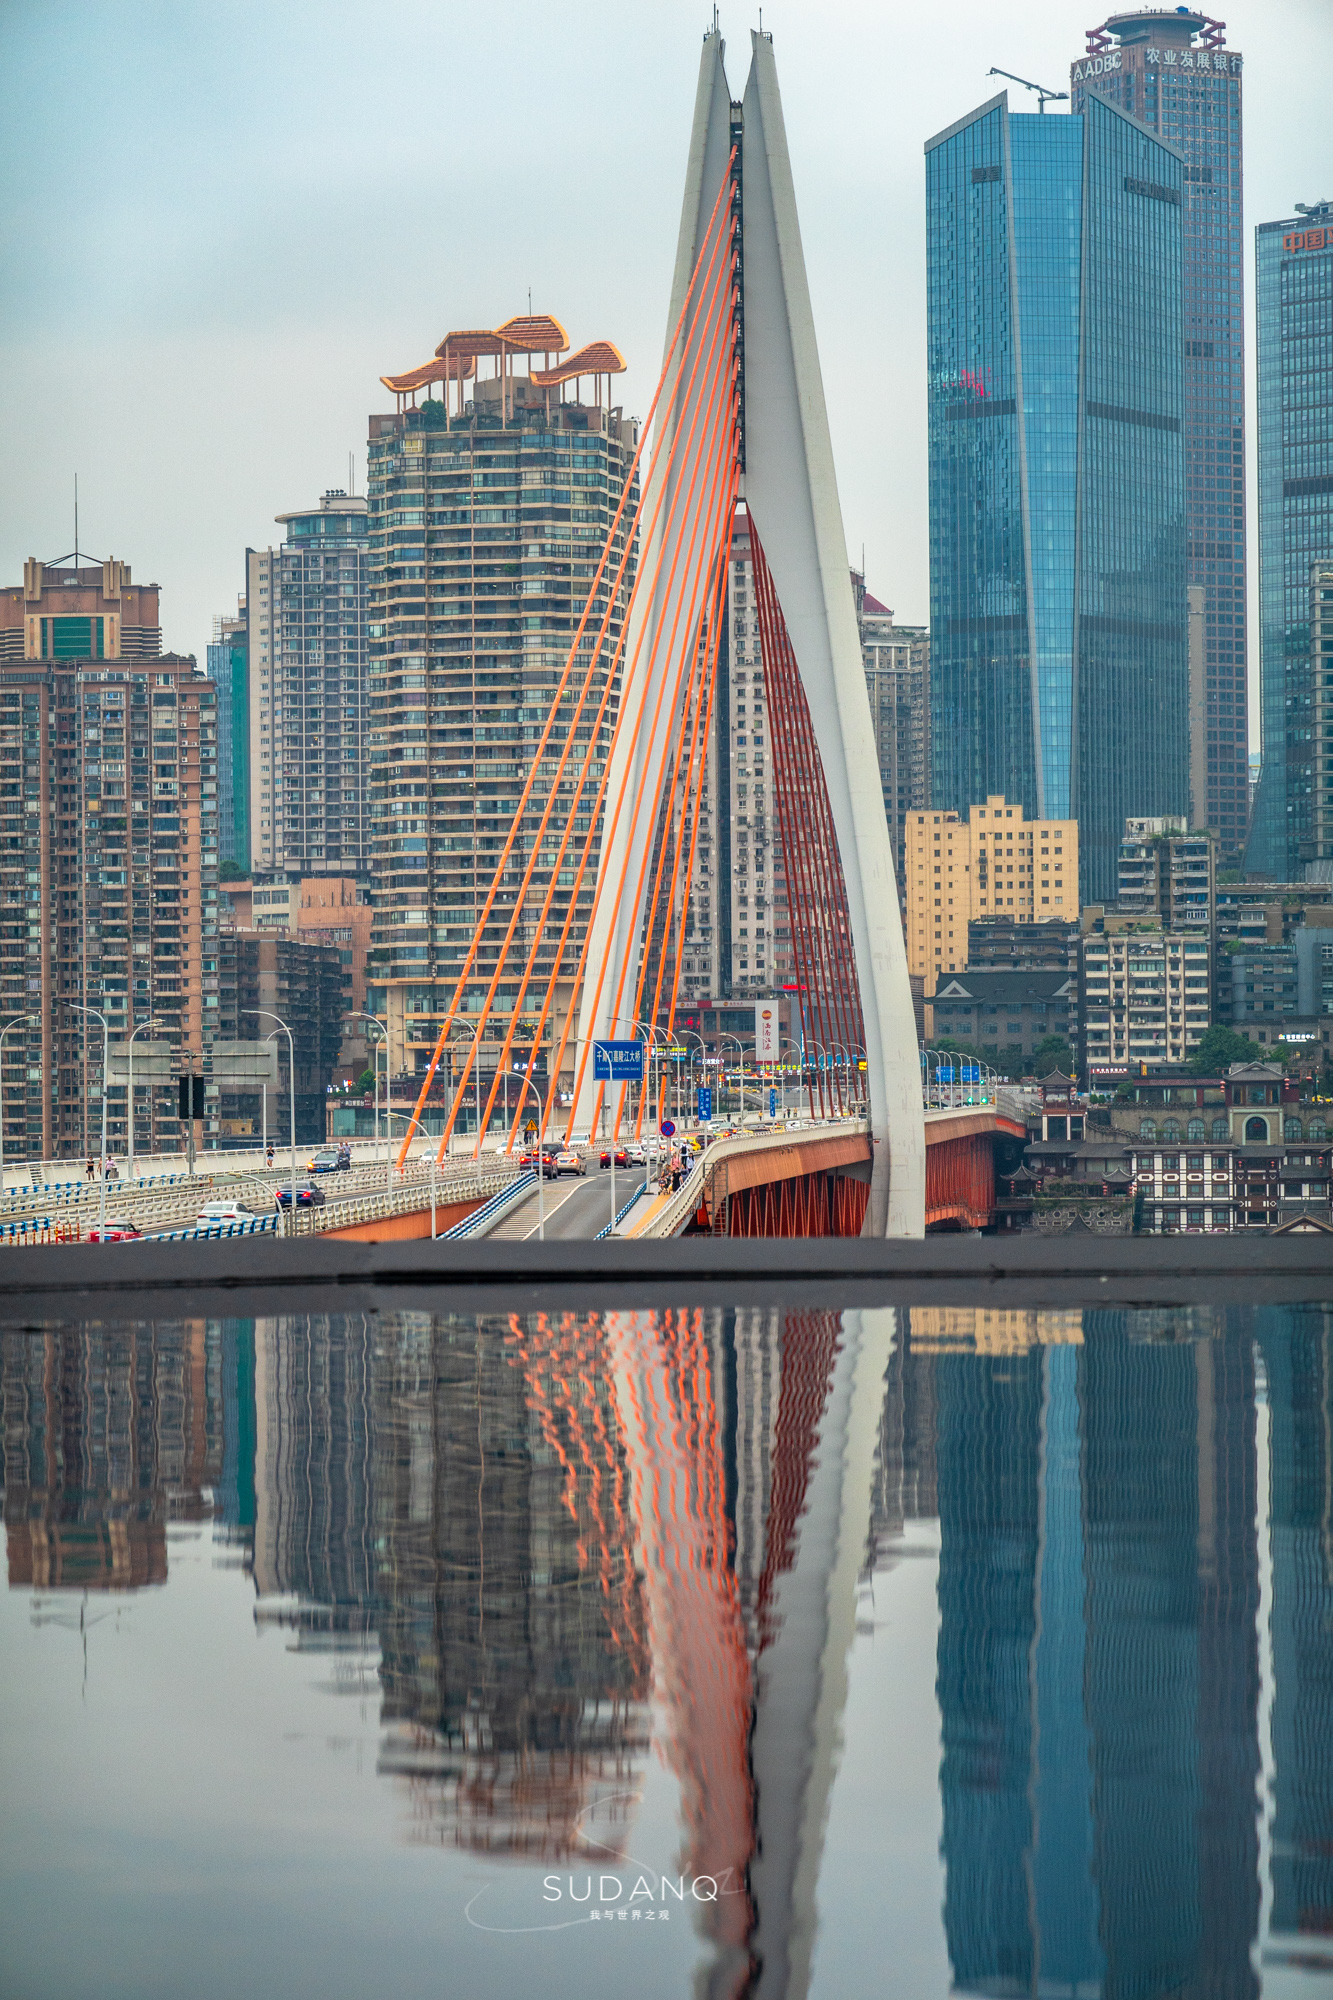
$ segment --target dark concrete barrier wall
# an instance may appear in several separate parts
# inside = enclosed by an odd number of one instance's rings
[[[214,1242],[85,1245],[0,1251],[0,1321],[46,1323],[56,1318],[222,1316],[353,1310],[503,1311],[773,1304],[861,1308],[923,1304],[1065,1306],[1333,1302],[1333,1237],[1038,1238],[1025,1234],[1003,1239],[938,1235],[916,1242],[870,1242],[854,1239],[745,1240],[703,1237],[657,1241],[361,1243],[323,1237],[285,1241],[262,1236]]]

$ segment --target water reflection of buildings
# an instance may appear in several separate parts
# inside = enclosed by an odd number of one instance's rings
[[[595,1364],[596,1326],[577,1318],[523,1325],[403,1313],[374,1320],[299,1318],[255,1322],[253,1565],[261,1618],[288,1623],[302,1647],[346,1647],[360,1635],[377,1644],[384,1736],[380,1768],[409,1782],[417,1837],[554,1859],[576,1848],[580,1817],[604,1795],[633,1791],[648,1742],[646,1646],[614,1399]]]
[[[145,1326],[78,1324],[7,1336],[0,1344],[0,1459],[10,1587],[93,1590],[131,1589],[166,1581],[168,1523],[196,1521],[208,1514],[221,1459],[222,1403],[217,1357],[201,1320]]]
[[[636,1789],[648,1744],[648,1657],[640,1581],[634,1566],[626,1460],[613,1393],[600,1362],[598,1321],[588,1316],[481,1322],[402,1315],[396,1341],[382,1350],[376,1388],[376,1480],[383,1716],[391,1726],[382,1765],[412,1777],[419,1832],[489,1850],[555,1859],[577,1851],[581,1816],[598,1810],[597,1837],[613,1845],[626,1815],[606,1801]]]
[[[1266,1383],[1271,1481],[1268,1530],[1271,1600],[1269,1675],[1271,1687],[1271,1904],[1268,1958],[1333,1971],[1333,1312],[1305,1309],[1259,1315],[1258,1341]]]
[[[934,1397],[941,1549],[939,1661],[947,1937],[957,1991],[982,1994],[1251,1996],[1259,1990],[1251,1955],[1260,1916],[1255,1787],[1259,1765],[1254,1378],[1250,1342],[1197,1338],[1197,1321],[1176,1315],[1019,1315],[1005,1328],[986,1315],[970,1340],[966,1315],[913,1311],[904,1374],[928,1369]]]
[[[0,1414],[11,1585],[116,1589],[165,1578],[168,1523],[206,1515],[253,1569],[259,1617],[283,1619],[298,1646],[356,1650],[381,1684],[382,1768],[408,1784],[414,1837],[530,1859],[590,1860],[585,1833],[617,1849],[643,1781],[652,1697],[659,1747],[680,1788],[681,1847],[658,1864],[726,1878],[727,1896],[694,1912],[716,1951],[699,1993],[800,1996],[807,1982],[860,1572],[893,1567],[914,1523],[938,1519],[945,1934],[959,1993],[1248,2000],[1261,1954],[1293,1965],[1333,1961],[1333,1318],[1323,1312],[1095,1314],[916,1309],[895,1315],[743,1311],[490,1319],[410,1315],[65,1328],[0,1338]]]

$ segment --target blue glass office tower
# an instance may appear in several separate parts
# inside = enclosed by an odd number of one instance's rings
[[[1333,844],[1319,838],[1321,796],[1333,789],[1333,743],[1316,741],[1316,727],[1333,736],[1316,710],[1310,609],[1312,562],[1333,557],[1333,201],[1310,205],[1291,219],[1263,224],[1256,231],[1259,597],[1262,768],[1246,862],[1248,871],[1282,880],[1300,880],[1309,862],[1333,858]]]
[[[1038,817],[1079,819],[1082,900],[1115,900],[1118,848],[1127,815],[1189,812],[1189,676],[1184,534],[1181,154],[1116,107],[1093,96],[1080,116],[1011,115],[1003,93],[927,144],[932,763],[933,804],[960,812],[1000,791]]]
[[[1071,68],[1071,109],[1078,113],[1093,94],[1115,103],[1180,149],[1185,162],[1182,192],[1185,499],[1187,583],[1203,589],[1202,659],[1198,662],[1207,745],[1196,744],[1195,822],[1216,832],[1221,865],[1236,866],[1248,823],[1244,461],[1245,435],[1242,261],[1242,55],[1224,46],[1224,24],[1187,7],[1116,14],[1087,33],[1087,51]]]

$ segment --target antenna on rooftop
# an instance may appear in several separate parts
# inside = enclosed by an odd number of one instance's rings
[[[74,478],[74,566],[77,572],[79,558],[78,539],[78,477],[75,473]]]
[[[999,76],[1022,85],[1026,89],[1037,92],[1039,99],[1039,111],[1044,113],[1046,101],[1063,101],[1068,99],[1069,92],[1054,92],[1041,85],[997,68],[992,67],[988,72],[988,76]]]

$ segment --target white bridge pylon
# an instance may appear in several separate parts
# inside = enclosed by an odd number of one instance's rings
[[[636,595],[626,653],[634,655],[637,622],[680,636],[644,649],[654,667],[625,690],[609,768],[608,801],[658,799],[686,693],[689,663],[728,538],[737,497],[744,499],[762,546],[794,652],[823,771],[842,865],[863,1021],[874,1156],[864,1235],[919,1238],[924,1232],[925,1147],[915,1026],[902,930],[772,42],[755,32],[744,99],[735,103],[726,82],[723,39],[714,31],[704,39],[668,325],[667,373],[646,492],[648,524],[639,570],[655,581]],[[623,809],[608,816],[580,1001],[578,1043],[640,1037],[632,1000],[643,941],[655,813]],[[734,296],[741,421],[730,480],[718,471],[719,383],[715,321],[697,310],[682,340],[676,334],[692,286],[716,269],[717,193],[730,177],[739,214]],[[598,1099],[591,1064],[581,1067],[573,1124],[587,1131]]]

